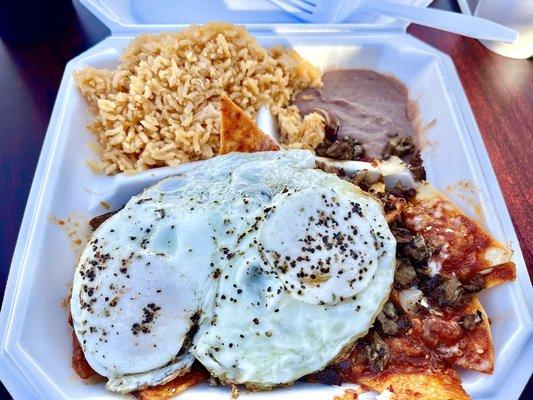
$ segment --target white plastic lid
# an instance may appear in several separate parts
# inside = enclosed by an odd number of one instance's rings
[[[267,29],[274,24],[293,24],[308,29],[310,25],[304,23],[288,13],[280,9],[268,0],[119,0],[80,0],[80,2],[108,27],[113,34],[171,30],[192,23],[203,23],[215,20],[243,24],[252,28]],[[406,29],[408,23],[373,13],[360,11],[350,16],[341,26],[345,28],[362,24],[382,26],[388,29]],[[426,7],[433,0],[383,0]]]

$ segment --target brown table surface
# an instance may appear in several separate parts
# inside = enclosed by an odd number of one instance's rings
[[[408,32],[427,43],[451,56],[453,60],[469,101],[503,193],[523,254],[530,276],[533,277],[533,238],[532,234],[533,222],[532,216],[533,184],[533,60],[518,60],[502,57],[488,50],[479,41],[419,26],[414,25],[409,27]]]
[[[81,6],[76,6],[78,13],[65,30],[55,38],[41,43],[19,45],[0,41],[0,164],[2,168],[0,175],[1,212],[0,237],[0,298],[2,298],[21,220],[38,158],[65,64],[72,58],[109,35],[109,30]],[[533,146],[531,137],[533,133],[533,61],[508,59],[490,52],[477,41],[418,26],[410,26],[409,32],[433,46],[452,56],[476,118],[499,181],[531,276],[533,276],[533,244],[531,216]],[[436,0],[433,5],[442,8],[458,10],[455,0]],[[531,381],[521,397],[525,400],[533,391]],[[0,383],[0,398],[8,398],[8,394]]]

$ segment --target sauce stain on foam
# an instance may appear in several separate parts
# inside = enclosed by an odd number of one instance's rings
[[[422,119],[419,98],[420,100],[421,95],[419,95],[415,98],[409,97],[407,108],[407,113],[409,118],[412,122],[413,128],[413,137],[418,150],[426,155],[432,151],[438,146],[438,142],[429,138],[429,133],[437,124],[437,119],[435,118],[426,123]]]
[[[446,186],[443,191],[449,196],[460,200],[468,206],[468,214],[477,222],[486,227],[486,222],[482,205],[480,201],[481,193],[480,189],[471,182],[466,180],[460,180],[453,184]]]
[[[88,242],[92,231],[90,227],[88,218],[78,213],[74,212],[63,218],[59,218],[53,215],[49,215],[48,219],[63,230],[70,242],[71,246],[75,253],[76,259],[78,259],[82,250]]]
[[[419,150],[423,153],[427,154],[435,150],[438,144],[438,142],[429,138],[429,132],[437,125],[437,121],[434,117],[430,122],[425,124],[419,119],[414,120],[414,124],[415,128],[414,137],[417,146]]]

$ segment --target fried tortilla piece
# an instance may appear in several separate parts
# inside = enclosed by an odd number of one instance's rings
[[[380,392],[388,389],[393,395],[393,400],[466,400],[471,399],[462,387],[459,375],[453,370],[449,369],[441,372],[432,372],[428,371],[420,373],[412,372],[400,372],[400,371],[361,378],[359,382],[363,387]]]
[[[415,313],[402,313],[397,300],[398,294],[394,288],[390,299],[397,309],[393,314],[390,310],[385,311],[382,320],[378,316],[377,330],[381,333],[376,335],[375,329],[364,338],[359,340],[346,358],[309,377],[309,381],[337,385],[348,382],[362,385],[370,389],[381,391],[390,387],[382,382],[389,384],[394,381],[391,391],[407,398],[414,394],[403,389],[409,388],[409,381],[418,381],[433,389],[426,391],[422,391],[414,397],[422,400],[454,398],[457,393],[464,395],[458,377],[450,382],[445,376],[457,377],[451,367],[456,366],[491,374],[494,366],[494,355],[488,318],[477,297],[473,296],[468,303],[459,308],[439,311],[420,308]],[[392,317],[397,330],[383,329],[384,317]],[[428,376],[427,382],[423,376]]]
[[[221,98],[221,122],[220,145],[219,155],[226,154],[232,152],[244,152],[249,153],[263,151],[273,151],[280,150],[280,146],[272,138],[261,131],[257,126],[254,121],[245,114],[243,110],[227,97],[223,95]]]
[[[494,353],[493,344],[489,321],[488,317],[483,307],[477,297],[473,297],[469,303],[464,308],[462,313],[459,317],[458,322],[463,329],[463,334],[453,347],[452,361],[454,365],[468,369],[491,374],[494,368]]]
[[[417,346],[425,349],[424,353],[430,352],[433,356],[437,357],[443,365],[456,366],[489,374],[493,372],[494,364],[494,355],[492,339],[488,318],[482,306],[477,298],[473,297],[465,306],[457,309],[449,309],[439,313],[419,312],[411,316],[412,329],[407,333],[411,340],[406,341],[401,338],[387,338],[386,342],[392,354],[402,354],[408,353]],[[404,360],[408,365],[410,360]]]
[[[391,356],[393,360],[382,371],[365,365],[364,356],[356,350],[345,360],[336,365],[328,367],[324,370],[307,379],[312,382],[318,381],[328,384],[340,384],[340,382],[349,382],[361,385],[363,389],[376,391],[381,393],[387,390],[393,393],[392,399],[399,400],[456,400],[471,399],[462,387],[459,374],[432,354],[427,352],[424,346],[409,338],[396,338],[392,341],[388,337],[386,341],[392,353]],[[396,347],[402,348],[405,354],[398,353]]]
[[[69,313],[68,319],[68,323],[71,329],[72,341],[72,352],[71,365],[75,372],[80,378],[85,380],[90,378],[96,374],[96,373],[89,364],[86,359],[76,334],[72,328],[73,323],[71,314]]]
[[[345,390],[343,394],[340,396],[335,396],[334,395],[333,400],[357,400],[358,398],[358,393],[352,390],[348,389],[349,390]]]
[[[74,370],[79,377],[85,380],[90,378],[96,374],[96,373],[88,363],[84,355],[83,351],[76,335],[72,330],[72,340],[73,348],[72,355],[71,364]]]
[[[402,215],[407,226],[415,232],[421,234],[425,239],[439,249],[430,261],[439,273],[450,275],[454,274],[463,282],[468,282],[474,275],[481,274],[485,279],[485,287],[491,287],[506,282],[514,280],[516,276],[515,264],[510,261],[512,252],[508,247],[495,239],[476,222],[460,210],[447,198],[426,182],[418,187],[416,196],[404,209]]]
[[[192,370],[174,379],[163,385],[150,387],[134,392],[135,397],[140,400],[164,400],[173,398],[183,392],[190,387],[199,383],[207,379],[209,374],[203,369],[198,369],[196,370]]]

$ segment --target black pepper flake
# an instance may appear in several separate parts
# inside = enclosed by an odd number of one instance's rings
[[[159,220],[164,219],[166,215],[165,210],[163,209],[156,209],[155,212],[157,215],[156,219]]]

